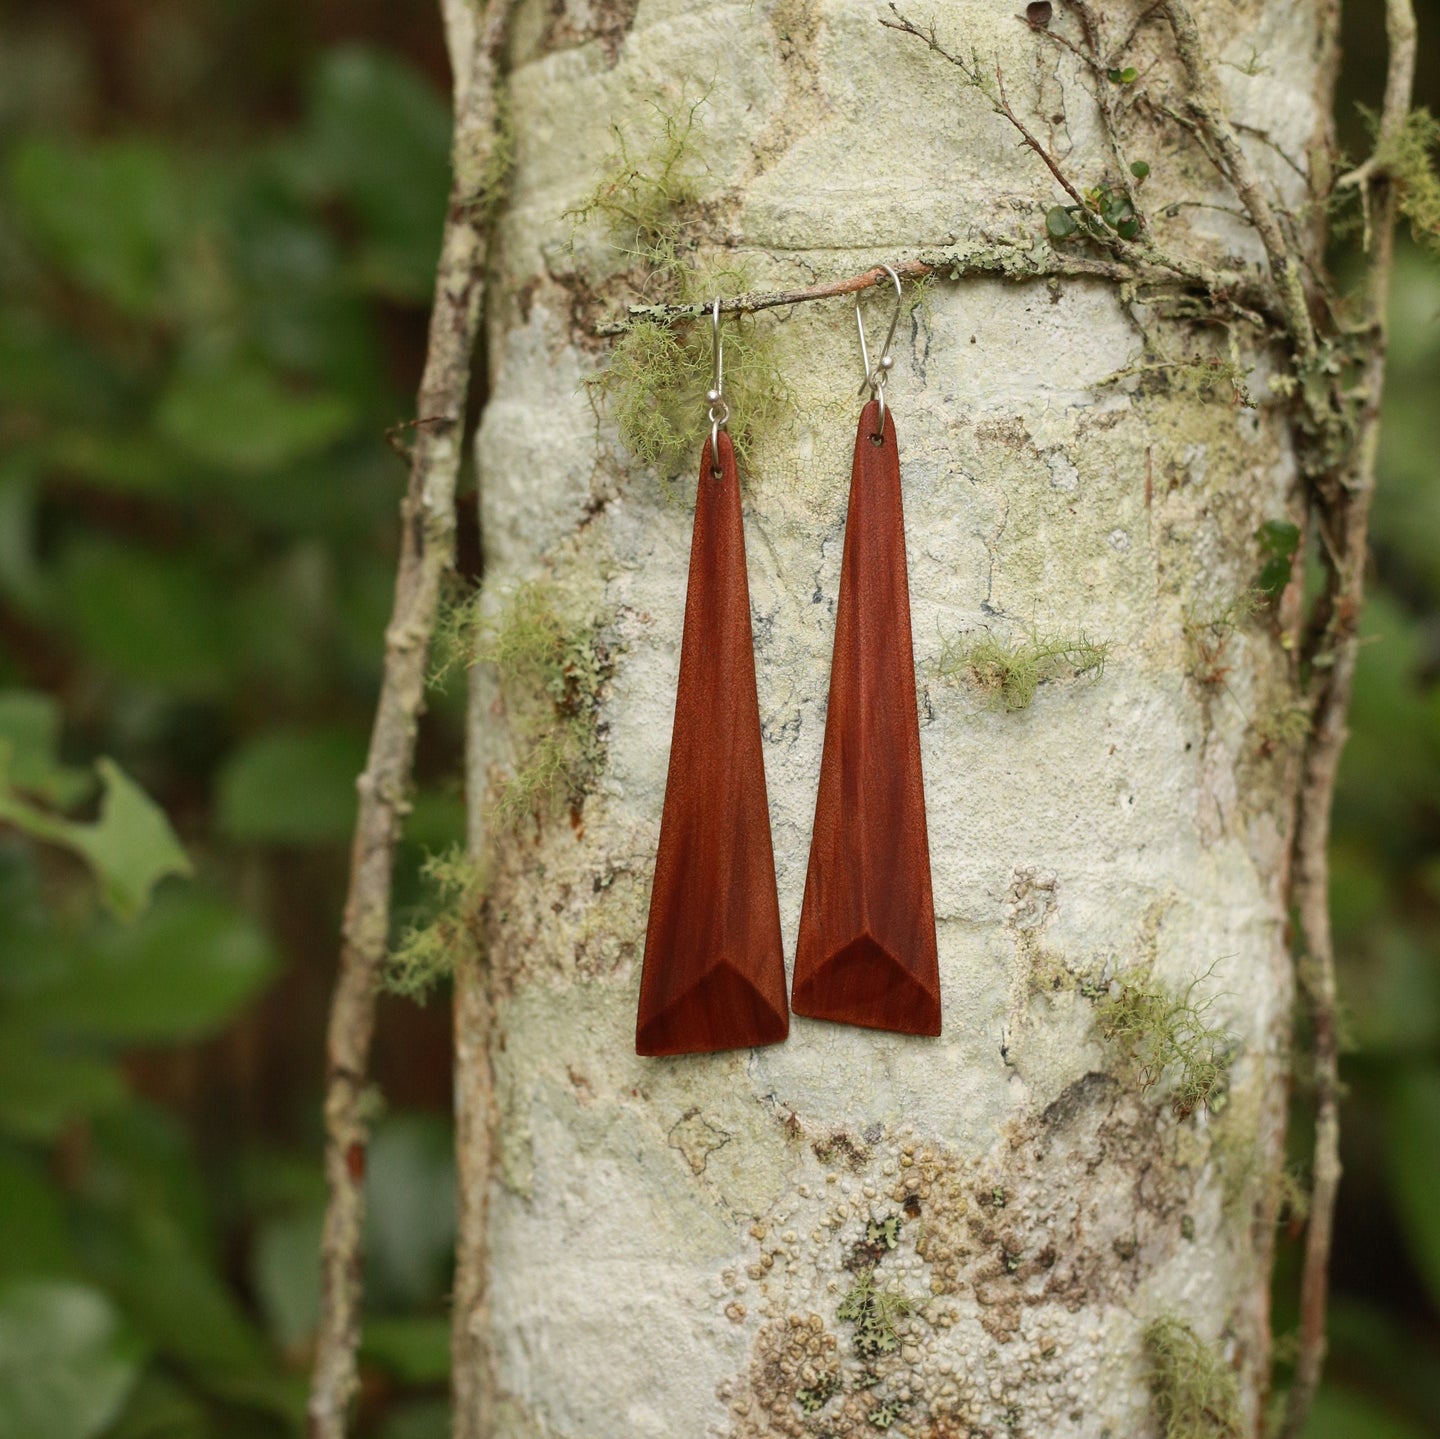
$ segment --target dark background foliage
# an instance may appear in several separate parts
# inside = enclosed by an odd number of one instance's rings
[[[448,78],[433,0],[17,0],[0,4],[0,770],[0,982],[0,1439],[261,1439],[299,1434],[316,1301],[322,1040],[354,805],[388,611],[403,468],[385,432],[411,415],[447,180]],[[1347,1016],[1346,1180],[1339,1216],[1331,1372],[1312,1439],[1401,1439],[1440,1434],[1440,565],[1440,406],[1440,269],[1407,248],[1400,254],[1372,601],[1338,816],[1334,894]],[[444,1000],[381,1003],[362,1426],[375,1439],[445,1435],[446,1305],[453,1224],[448,1018]],[[399,923],[421,903],[418,861],[460,838],[458,700],[437,694],[421,737],[421,783],[400,861]],[[1365,145],[1354,102],[1377,99],[1384,60],[1380,6],[1351,0],[1341,134],[1353,154]],[[1276,1325],[1292,1326],[1296,1234],[1282,1233]],[[168,816],[194,870],[182,883],[168,832],[142,791]],[[48,836],[37,814],[68,813],[73,827]],[[1440,10],[1431,2],[1421,17],[1431,58]]]

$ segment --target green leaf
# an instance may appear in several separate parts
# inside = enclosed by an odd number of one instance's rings
[[[20,143],[11,162],[10,181],[17,210],[42,254],[81,285],[133,314],[146,315],[166,310],[184,226],[183,188],[166,150],[156,144],[134,140],[93,143],[34,139]]]
[[[1061,206],[1054,206],[1046,213],[1046,230],[1053,239],[1064,239],[1076,233],[1078,228],[1075,219],[1068,208]]]
[[[1290,560],[1276,556],[1268,560],[1262,568],[1258,578],[1258,588],[1271,599],[1278,597],[1288,584],[1291,574]]]
[[[1106,71],[1107,78],[1113,83],[1122,84],[1132,84],[1138,77],[1138,71],[1134,66],[1121,68],[1111,68]]]
[[[1107,189],[1100,193],[1100,214],[1105,223],[1115,229],[1122,223],[1135,219],[1134,209],[1128,197],[1121,191]]]
[[[1433,1431],[1397,1416],[1376,1400],[1356,1392],[1327,1384],[1321,1388],[1304,1431],[1305,1439],[1426,1439]]]
[[[209,694],[224,684],[226,655],[231,651],[229,600],[223,577],[194,553],[177,555],[94,537],[82,537],[66,546],[59,566],[61,601],[74,639],[92,662],[125,678],[190,694]]]
[[[446,1381],[450,1372],[450,1320],[442,1316],[371,1317],[366,1320],[362,1336],[362,1358],[387,1372],[404,1384],[436,1384]]]
[[[160,1373],[151,1370],[143,1374],[133,1389],[117,1422],[106,1432],[105,1439],[219,1439],[219,1432],[206,1408],[177,1384]],[[227,1424],[224,1439],[238,1439]],[[269,1434],[269,1425],[261,1433]]]
[[[370,1146],[367,1169],[367,1293],[373,1294],[377,1308],[411,1309],[437,1304],[449,1292],[455,1235],[453,1130],[449,1124],[432,1116],[396,1115],[378,1125]]]
[[[1132,217],[1120,220],[1115,227],[1121,238],[1128,240],[1134,240],[1138,235],[1141,228],[1141,221],[1136,217]]]
[[[344,198],[360,224],[364,238],[357,274],[364,284],[394,298],[418,300],[429,296],[449,189],[450,112],[448,104],[420,74],[387,54],[349,45],[332,51],[322,63],[312,97],[309,134],[297,158],[311,182]]]
[[[60,1187],[29,1155],[6,1144],[0,1147],[0,1215],[4,1216],[4,1242],[0,1246],[0,1284],[20,1278],[67,1275],[74,1267]]]
[[[99,819],[91,823],[69,821],[36,808],[17,796],[10,786],[7,749],[0,746],[0,821],[9,821],[39,840],[60,844],[81,856],[94,872],[106,904],[122,919],[133,919],[146,907],[156,883],[169,875],[188,876],[192,868],[164,814],[113,761],[103,758],[96,763],[104,788]]]
[[[0,1288],[0,1439],[91,1439],[113,1421],[138,1373],[140,1350],[105,1295],[79,1284],[24,1282]]]
[[[222,833],[235,840],[253,843],[317,844],[346,839],[352,831],[357,803],[355,784],[365,762],[365,746],[358,736],[340,728],[306,731],[277,732],[254,739],[235,752],[221,773],[218,782],[218,824]]]
[[[85,933],[74,945],[65,977],[39,994],[30,1009],[47,1024],[75,1033],[126,1043],[195,1040],[220,1030],[260,989],[278,968],[278,958],[265,932],[244,913],[216,899],[186,890],[166,893],[134,925],[106,924]]]
[[[84,799],[94,788],[94,778],[82,769],[61,763],[58,756],[61,719],[59,704],[51,697],[34,691],[0,690],[0,745],[9,745],[8,780],[15,788],[58,808],[68,808]]]
[[[314,1332],[319,1319],[321,1234],[324,1210],[317,1208],[272,1218],[259,1229],[252,1257],[252,1280],[269,1329],[276,1341],[288,1351],[300,1347]]]
[[[422,1399],[400,1403],[387,1410],[375,1432],[374,1439],[449,1439],[451,1432],[450,1405],[443,1399]]]
[[[1296,553],[1300,539],[1300,531],[1298,526],[1288,521],[1270,520],[1263,523],[1256,532],[1256,536],[1265,552],[1288,560]]]
[[[1131,163],[1129,167],[1131,174],[1137,179],[1142,181],[1148,177],[1150,173],[1150,165],[1146,162],[1142,160],[1138,160]]]
[[[228,366],[184,371],[177,375],[160,402],[155,419],[160,432],[183,450],[201,460],[241,474],[254,474],[295,462],[320,451],[350,430],[357,419],[351,402],[339,395],[301,392],[283,385],[272,372],[256,364],[236,361]]]
[[[114,1064],[87,1054],[54,1051],[27,1027],[8,1023],[0,1028],[0,1130],[26,1139],[49,1140],[56,1138],[74,1119],[116,1109],[124,1103],[127,1091]]]
[[[1435,1302],[1440,1303],[1440,1211],[1434,1199],[1440,1191],[1440,1067],[1415,1065],[1403,1069],[1388,1094],[1386,1109],[1387,1154],[1391,1188],[1409,1251]]]

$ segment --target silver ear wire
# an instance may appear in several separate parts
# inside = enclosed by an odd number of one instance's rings
[[[857,393],[863,395],[867,388],[879,407],[877,432],[872,438],[877,444],[883,440],[885,412],[884,386],[893,362],[891,348],[898,324],[902,302],[902,290],[900,278],[892,266],[881,266],[895,286],[895,304],[882,352],[874,368],[870,365],[860,304],[860,291],[855,295],[855,313],[865,375]]]
[[[728,427],[729,408],[723,397],[723,347],[720,322],[720,298],[717,294],[713,302],[711,314],[712,326],[712,385],[706,396],[709,403],[708,417],[711,423],[711,436],[712,478],[720,479],[722,472],[719,465],[718,448],[719,431]]]

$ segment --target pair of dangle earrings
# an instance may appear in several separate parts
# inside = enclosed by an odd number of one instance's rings
[[[900,280],[887,265],[897,298],[884,348],[871,368],[857,294],[856,315],[865,375],[850,487],[821,770],[792,989],[797,1015],[933,1037],[941,1028],[938,967],[919,739],[899,465],[894,420],[883,395],[900,308]],[[674,726],[642,974],[636,1040],[639,1055],[659,1056],[756,1046],[782,1041],[789,1028],[780,922],[763,761],[739,487],[724,395],[718,297],[712,309],[713,377],[709,398],[710,435],[700,463]]]

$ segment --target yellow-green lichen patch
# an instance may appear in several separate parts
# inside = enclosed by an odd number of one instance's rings
[[[1143,1335],[1154,1414],[1163,1439],[1238,1439],[1244,1433],[1237,1376],[1214,1347],[1204,1342],[1189,1323],[1173,1316],[1163,1316],[1147,1325]]]
[[[530,582],[515,589],[494,619],[480,628],[476,657],[494,666],[516,740],[517,754],[514,768],[500,782],[493,803],[497,817],[507,825],[550,811],[563,804],[577,811],[604,762],[604,743],[598,716],[601,692],[614,667],[598,618],[570,613],[557,586],[544,582]]]
[[[649,101],[635,125],[615,127],[615,148],[595,191],[569,215],[577,229],[595,225],[628,261],[632,302],[697,302],[747,288],[748,276],[728,254],[707,252],[703,244],[709,223],[701,120],[707,98],[682,99]],[[709,430],[706,396],[712,382],[712,328],[706,319],[679,325],[638,317],[616,338],[607,366],[585,382],[593,398],[608,405],[627,451],[669,476],[696,466],[703,436]],[[788,397],[777,359],[773,325],[768,315],[725,318],[723,394],[730,413],[729,431],[742,464],[750,458],[752,439],[785,409]]]
[[[431,989],[452,975],[460,956],[479,948],[481,932],[481,912],[485,893],[484,874],[476,861],[457,846],[443,853],[427,856],[420,870],[431,897],[423,912],[406,927],[387,960],[384,985],[392,991],[422,1001]]]
[[[1073,636],[1049,635],[1034,631],[1007,642],[988,634],[975,638],[963,636],[946,639],[934,670],[940,679],[969,683],[995,707],[1013,712],[1029,707],[1041,683],[1084,678],[1097,681],[1103,673],[1109,646],[1089,640],[1083,633]]]
[[[1194,978],[1182,993],[1171,993],[1145,970],[1139,969],[1114,979],[1096,1003],[1096,1019],[1105,1040],[1115,1047],[1122,1060],[1122,1074],[1146,1091],[1164,1082],[1174,1114],[1181,1118],[1220,1106],[1238,1041],[1229,1031],[1209,1018],[1213,1000],[1198,1000],[1195,994],[1204,976]]]

